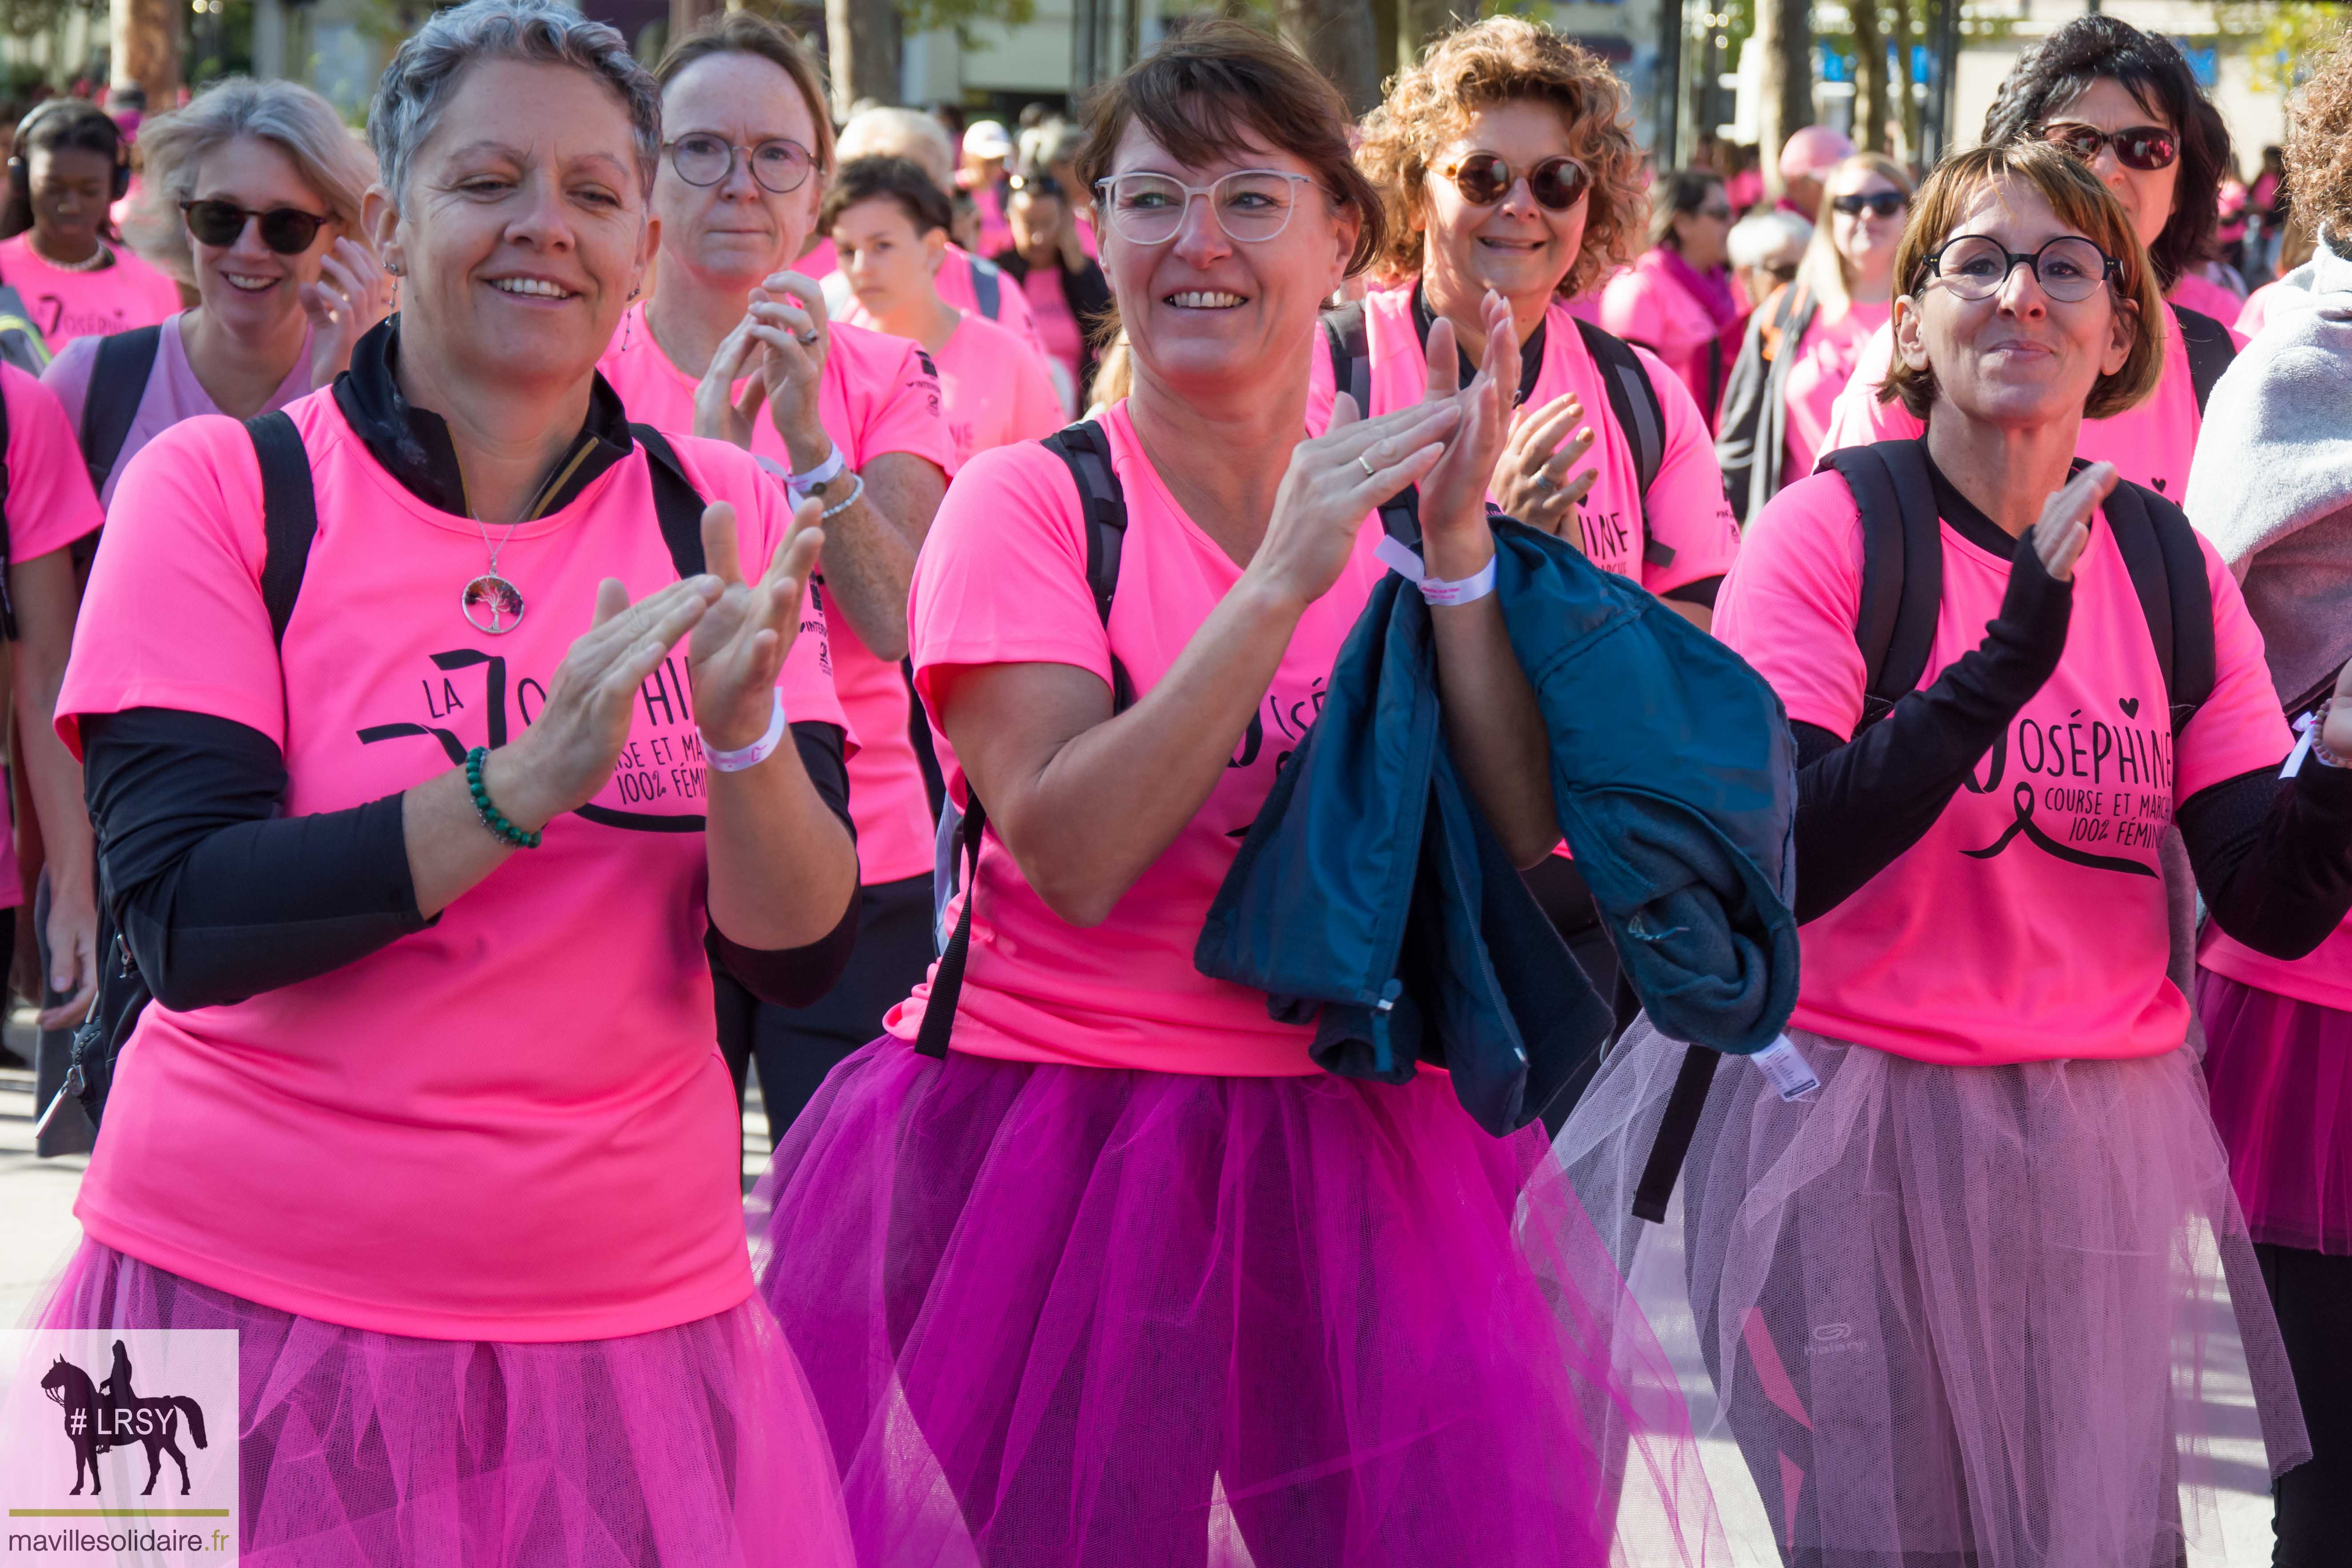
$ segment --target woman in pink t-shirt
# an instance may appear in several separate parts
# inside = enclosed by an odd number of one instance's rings
[[[983,452],[958,478],[917,569],[909,612],[918,683],[959,751],[958,791],[988,807],[963,978],[943,1058],[917,1052],[928,988],[893,1013],[887,1034],[834,1072],[754,1194],[763,1287],[807,1363],[841,1455],[859,1550],[875,1562],[988,1562],[1045,1568],[1220,1559],[1430,1567],[1610,1562],[1622,1420],[1662,1468],[1673,1384],[1657,1411],[1624,1411],[1607,1348],[1639,1336],[1591,1225],[1546,1174],[1540,1132],[1490,1139],[1464,1115],[1442,1075],[1395,1086],[1321,1075],[1308,1056],[1314,1027],[1270,1018],[1265,994],[1202,976],[1192,958],[1209,904],[1381,573],[1373,505],[1417,480],[1428,571],[1454,583],[1493,559],[1482,494],[1503,440],[1517,348],[1507,306],[1490,298],[1479,375],[1457,396],[1450,327],[1434,333],[1423,403],[1306,437],[1307,360],[1323,300],[1379,247],[1379,198],[1349,160],[1344,103],[1304,59],[1247,25],[1213,20],[1188,29],[1095,96],[1081,167],[1106,214],[1102,255],[1135,356],[1134,392],[1099,419],[1126,511],[1114,603],[1099,608],[1087,582],[1088,523],[1065,461],[1034,442]],[[1435,652],[1454,752],[1500,838],[1521,861],[1542,858],[1559,836],[1520,745],[1539,724],[1491,594],[1433,610]],[[1691,1470],[1656,1469],[1670,1510],[1647,1547],[1671,1561],[1705,1551],[1704,1488]]]
[[[5,212],[0,212],[0,283],[16,289],[53,354],[80,336],[107,334],[159,321],[181,309],[179,291],[169,278],[113,243],[108,206],[122,195],[130,172],[120,130],[102,110],[84,100],[60,99],[43,105],[24,120],[10,159],[11,177]]]
[[[755,1051],[772,1136],[779,1136],[832,1065],[866,1041],[932,957],[929,890],[935,812],[914,738],[918,723],[901,662],[907,651],[906,601],[911,568],[954,463],[936,374],[918,345],[846,322],[828,321],[819,289],[788,266],[802,251],[835,166],[821,68],[789,30],[749,12],[731,12],[676,43],[658,66],[667,144],[653,192],[662,244],[655,293],[625,316],[600,366],[635,418],[664,429],[722,437],[750,450],[792,493],[822,502],[828,544],[818,583],[832,638],[833,672],[859,747],[848,764],[863,886],[856,952],[845,980],[814,1005],[787,1012],[757,1001],[721,977],[722,1038],[740,1084]]]
[[[771,995],[804,998],[839,973],[856,871],[821,617],[806,587],[823,533],[734,447],[683,437],[653,452],[593,367],[654,257],[646,199],[660,143],[657,89],[615,31],[544,0],[478,0],[427,19],[388,67],[368,121],[381,170],[367,216],[405,307],[357,345],[349,374],[252,426],[201,416],[168,430],[129,465],[59,705],[58,731],[86,757],[110,896],[152,1001],[120,1056],[77,1212],[87,1236],[37,1321],[48,1328],[235,1331],[239,1380],[239,1544],[248,1559],[312,1563],[322,1542],[364,1542],[369,1562],[418,1568],[543,1549],[566,1563],[851,1563],[832,1452],[795,1361],[754,1289],[742,1239],[734,1100],[713,1034],[713,963]],[[287,596],[285,525],[313,521]]]
[[[905,159],[865,158],[845,163],[826,195],[819,222],[835,244],[842,274],[852,286],[858,311],[842,318],[919,344],[936,368],[955,462],[959,468],[979,451],[1049,434],[1066,421],[1042,353],[993,321],[958,310],[940,300],[933,282],[947,240],[949,203],[919,166]]]
[[[1867,458],[1916,476],[1937,509],[1941,585],[1920,689],[1874,712],[1863,647],[1863,522],[1843,472],[1800,479],[1764,509],[1726,586],[1718,630],[1782,695],[1799,745],[1798,897],[1805,973],[1790,1037],[1804,1069],[1792,1083],[1738,1066],[1716,1077],[1686,1165],[1678,1278],[1765,1509],[1790,1560],[2021,1567],[2177,1561],[2184,1515],[2218,1480],[2196,1426],[2200,1389],[2242,1348],[2273,1475],[2310,1452],[2187,1034],[2190,1009],[2174,980],[2165,835],[2176,825],[2214,921],[2264,952],[2305,952],[2352,909],[2352,770],[2315,766],[2280,781],[2289,739],[2235,579],[2152,491],[2117,509],[2112,467],[2075,463],[2077,422],[2143,397],[2158,377],[2161,294],[2122,209],[2078,161],[2039,143],[2010,142],[1949,158],[1921,190],[1897,259],[1897,392],[1927,431]],[[1592,1213],[1623,1212],[1685,1051],[1637,1023],[1578,1109],[1561,1146]],[[2214,680],[2200,707],[2177,715],[2135,577],[2159,508],[2207,578]],[[2352,675],[2326,741],[2352,749]]]
[[[1659,176],[1650,187],[1649,247],[1603,288],[1601,305],[1601,323],[1616,335],[1652,350],[1685,383],[1711,430],[1729,356],[1724,337],[1737,325],[1746,308],[1727,266],[1729,229],[1736,217],[1718,176],[1705,170],[1672,170]]]
[[[58,354],[43,377],[67,408],[102,500],[110,500],[123,465],[150,440],[183,419],[213,413],[241,419],[278,408],[331,382],[349,363],[352,344],[387,311],[392,291],[360,223],[362,199],[375,174],[373,164],[324,98],[295,82],[234,79],[148,123],[142,144],[145,178],[129,225],[131,240],[158,268],[194,289],[198,304],[156,326],[143,383],[109,387],[96,407],[88,399],[102,338],[80,340]]]

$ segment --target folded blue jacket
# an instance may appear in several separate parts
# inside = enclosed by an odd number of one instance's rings
[[[1605,1037],[1612,1019],[1517,875],[1454,767],[1444,739],[1429,608],[1412,585],[1393,573],[1379,584],[1339,656],[1319,718],[1275,783],[1212,907],[1194,955],[1201,973],[1265,990],[1274,1018],[1317,1026],[1313,1059],[1333,1074],[1404,1082],[1423,1061],[1448,1070],[1465,1110],[1497,1136],[1532,1121]],[[1793,744],[1779,698],[1744,660],[1629,581],[1597,569],[1570,545],[1505,518],[1496,518],[1497,595],[1513,647],[1532,684],[1549,739],[1556,813],[1629,977],[1655,1026],[1668,1037],[1739,1055],[1762,1049],[1784,1029],[1797,996],[1799,937],[1792,915]]]

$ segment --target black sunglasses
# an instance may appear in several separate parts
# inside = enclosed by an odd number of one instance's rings
[[[1836,212],[1851,216],[1860,216],[1865,210],[1880,217],[1892,217],[1903,212],[1908,205],[1909,198],[1899,192],[1880,192],[1865,195],[1849,195],[1833,197],[1831,205]]]
[[[1046,174],[1014,174],[1009,177],[1009,187],[1013,192],[1028,194],[1034,196],[1047,196],[1059,197],[1063,193],[1060,182],[1053,175]]]
[[[275,254],[293,256],[309,250],[321,226],[335,220],[330,216],[314,215],[293,207],[277,207],[258,212],[225,200],[184,200],[180,205],[190,232],[199,242],[216,247],[226,247],[237,243],[249,219],[258,219],[261,242]]]
[[[2176,133],[2153,125],[2134,126],[2108,132],[2075,121],[2049,124],[2044,131],[2044,139],[2066,148],[2086,162],[2095,161],[2103,147],[2112,145],[2119,162],[2128,167],[2151,173],[2172,165],[2179,154],[2179,140]]]
[[[1478,206],[1494,205],[1507,196],[1517,178],[1508,163],[1496,153],[1472,153],[1439,173],[1452,180],[1465,201]],[[1565,211],[1574,206],[1589,192],[1591,174],[1578,161],[1563,155],[1544,159],[1525,173],[1531,195],[1539,205],[1552,211]]]

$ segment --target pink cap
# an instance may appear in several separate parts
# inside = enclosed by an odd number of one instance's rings
[[[1854,154],[1855,147],[1849,138],[1826,126],[1815,125],[1802,127],[1787,139],[1777,163],[1780,174],[1783,182],[1822,174]]]

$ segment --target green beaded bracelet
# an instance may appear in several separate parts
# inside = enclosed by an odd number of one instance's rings
[[[537,831],[526,832],[520,828],[495,807],[488,795],[482,776],[488,752],[486,748],[477,746],[467,752],[465,761],[467,781],[473,804],[484,826],[497,837],[515,847],[534,849],[541,846],[543,833]]]

